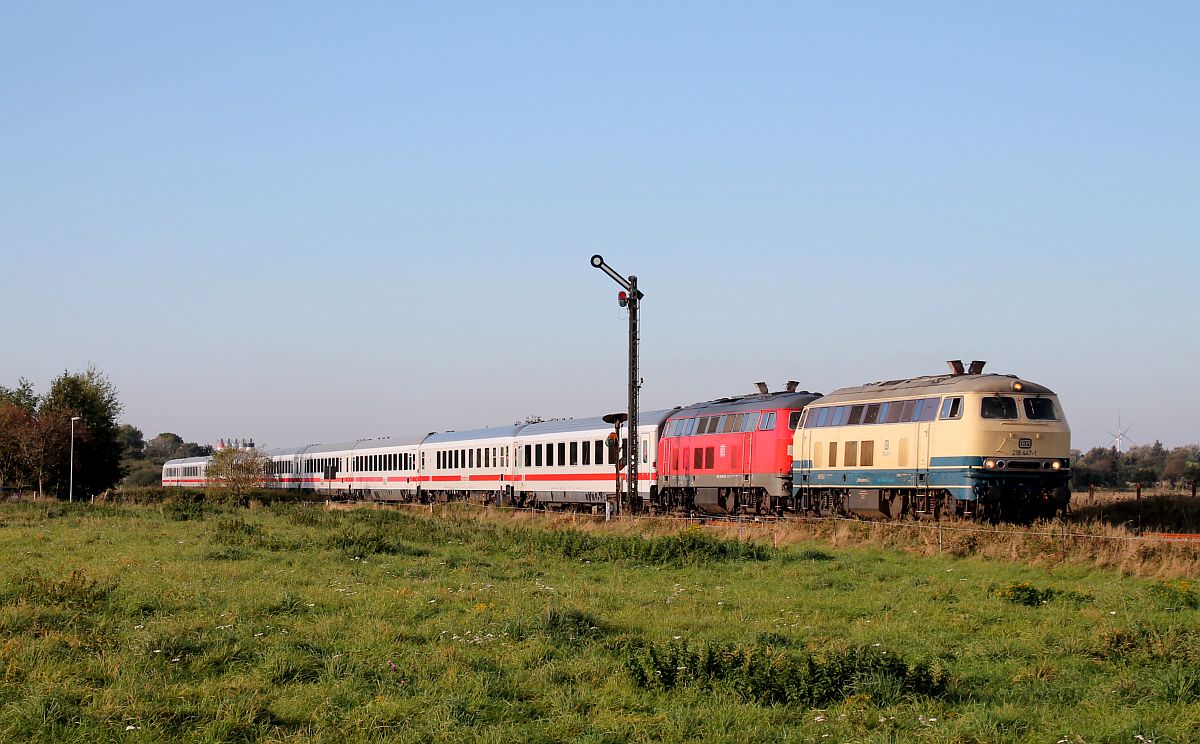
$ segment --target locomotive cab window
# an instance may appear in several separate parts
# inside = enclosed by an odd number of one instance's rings
[[[794,430],[798,427],[803,411],[801,410],[794,410],[789,413],[788,422],[788,427],[790,430]]]
[[[776,413],[773,411],[763,414],[760,430],[765,431],[773,431],[775,427],[775,423]]]
[[[983,398],[981,402],[981,417],[985,419],[998,419],[1013,420],[1018,418],[1016,402],[1014,398],[1006,396],[993,396]]]
[[[1043,398],[1024,398],[1023,403],[1026,418],[1030,420],[1042,420],[1055,421],[1057,418],[1053,402],[1049,399]]]
[[[963,409],[963,397],[949,397],[944,400],[942,407],[940,419],[956,419],[961,418]]]

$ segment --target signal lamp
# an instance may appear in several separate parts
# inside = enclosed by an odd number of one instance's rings
[[[624,291],[618,291],[618,302],[621,307],[626,307],[628,303],[628,294]]]

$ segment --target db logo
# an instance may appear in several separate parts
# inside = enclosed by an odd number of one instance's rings
[[[1019,441],[1019,449],[1028,449],[1032,448],[1033,443],[1032,439],[1028,438],[1020,438]]]

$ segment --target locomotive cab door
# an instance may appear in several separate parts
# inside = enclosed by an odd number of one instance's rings
[[[916,473],[915,484],[917,491],[917,497],[913,506],[915,512],[924,513],[933,511],[933,500],[930,496],[930,473],[932,422],[919,422],[917,426],[916,449]]]

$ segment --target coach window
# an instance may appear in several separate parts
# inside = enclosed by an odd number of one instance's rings
[[[857,442],[851,441],[845,443],[844,462],[844,466],[849,467],[853,467],[857,466]]]
[[[643,464],[648,464],[648,438],[643,437],[641,441],[641,455]]]
[[[1014,398],[1006,396],[983,397],[981,405],[981,417],[985,419],[1018,419],[1016,403]]]
[[[948,397],[943,402],[940,419],[956,419],[961,418],[963,409],[962,403],[963,397]]]
[[[570,456],[569,463],[571,466],[575,466],[579,465],[578,442],[570,442]]]
[[[538,444],[534,446],[534,457],[535,455],[534,465],[541,468],[543,460],[542,444]]]
[[[595,440],[593,445],[594,455],[594,461],[596,465],[602,465],[604,461],[604,451],[603,440]]]
[[[582,465],[586,466],[591,464],[591,459],[590,457],[592,448],[590,442],[582,442],[581,452],[582,456]]]
[[[1030,420],[1057,420],[1057,416],[1055,410],[1052,400],[1045,398],[1024,398],[1023,403],[1025,417]]]
[[[863,419],[863,424],[874,424],[878,422],[880,413],[880,404],[869,404],[866,408]]]
[[[863,441],[859,443],[859,465],[865,467],[873,466],[873,447],[874,443],[872,439],[871,441]]]
[[[566,443],[560,442],[558,445],[557,461],[559,466],[563,466],[567,465],[566,452]]]

